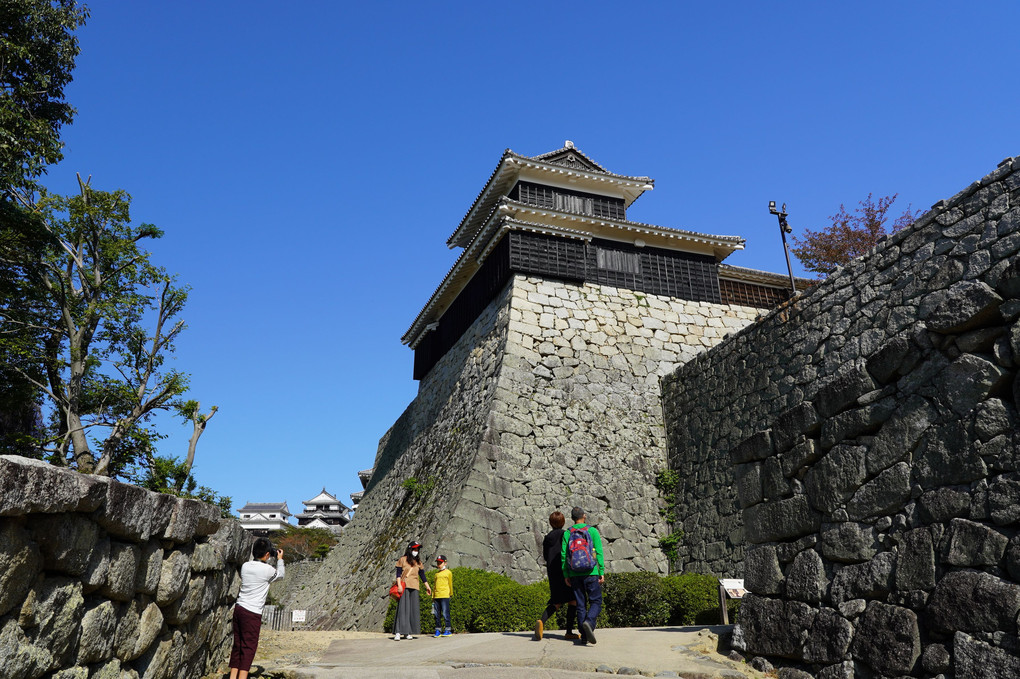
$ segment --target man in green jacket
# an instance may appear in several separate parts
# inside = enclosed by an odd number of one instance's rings
[[[574,507],[571,512],[571,517],[574,523],[563,535],[561,558],[563,574],[567,585],[572,588],[576,600],[578,627],[583,633],[581,644],[596,643],[594,632],[596,621],[602,607],[602,585],[605,571],[603,549],[601,537],[596,528],[587,525],[587,517],[585,511],[579,507]]]

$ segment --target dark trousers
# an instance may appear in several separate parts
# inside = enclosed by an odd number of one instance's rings
[[[435,628],[438,630],[443,629],[452,631],[451,625],[450,602],[450,598],[437,598],[433,600],[432,609],[435,621]],[[445,621],[445,628],[442,626]]]
[[[235,605],[232,620],[233,642],[229,663],[229,668],[236,668],[240,670],[249,671],[257,649],[260,633],[262,616]]]
[[[596,624],[596,620],[602,608],[602,588],[597,575],[589,575],[584,577],[575,576],[570,578],[577,606],[577,612],[578,630],[582,627],[583,623],[588,622],[594,631]]]

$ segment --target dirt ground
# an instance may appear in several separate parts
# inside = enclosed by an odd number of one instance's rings
[[[279,631],[263,630],[260,636],[259,646],[255,658],[255,664],[263,665],[298,664],[307,664],[319,660],[332,641],[342,639],[378,638],[385,635],[379,632],[337,631]]]
[[[332,642],[339,640],[374,639],[389,637],[380,632],[335,631],[292,631],[276,632],[264,629],[261,634],[259,646],[252,669],[251,677],[281,679],[296,676],[294,672],[300,667],[320,662]],[[742,671],[738,676],[762,676],[749,668],[735,663],[721,653],[719,636],[707,629],[696,631],[692,629],[683,640],[683,657],[695,660],[699,658],[715,663],[720,667],[728,666],[732,669]],[[668,654],[681,648],[675,644],[681,640],[667,639],[662,645],[662,652]],[[210,675],[204,679],[226,679],[225,663],[220,673]],[[714,676],[713,672],[696,676]],[[664,630],[666,634],[677,630]]]
[[[378,638],[383,633],[375,632],[341,631],[275,631],[263,629],[260,634],[259,644],[252,668],[252,677],[259,677],[263,668],[283,665],[290,666],[305,665],[317,662],[333,640]],[[204,679],[221,679],[228,676],[225,660],[218,673],[207,675]]]

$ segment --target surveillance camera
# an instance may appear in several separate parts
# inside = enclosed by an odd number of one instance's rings
[[[769,201],[769,209],[770,213],[775,214],[776,212],[776,202],[774,201]]]

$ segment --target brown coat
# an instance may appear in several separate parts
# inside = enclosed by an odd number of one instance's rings
[[[409,562],[406,556],[401,556],[395,566],[402,569],[401,578],[408,589],[420,590],[419,570],[421,567],[421,562],[413,563]]]

